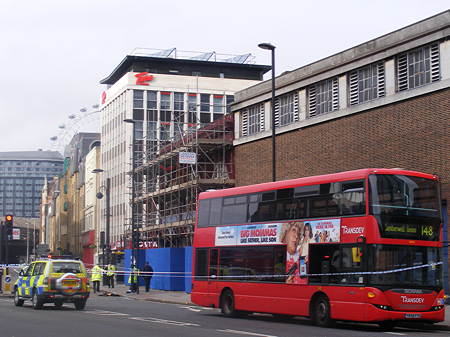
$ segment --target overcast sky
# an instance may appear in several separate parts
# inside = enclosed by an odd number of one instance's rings
[[[302,66],[421,20],[448,9],[448,1],[360,0],[321,1],[301,0],[216,1],[176,0],[0,0],[0,40],[1,44],[0,63],[0,151],[51,149],[56,145],[49,139],[56,135],[69,137],[70,133],[58,127],[63,124],[69,129],[84,131],[99,131],[97,114],[85,117],[76,125],[67,116],[74,114],[80,117],[80,108],[89,108],[98,102],[103,88],[99,81],[109,75],[122,59],[136,47],[166,49],[174,47],[187,51],[213,51],[226,54],[253,53],[258,64],[270,64],[270,53],[256,47],[259,42],[270,42],[276,46],[276,75]]]

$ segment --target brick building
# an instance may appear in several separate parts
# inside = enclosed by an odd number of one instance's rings
[[[450,209],[446,206],[450,196],[450,10],[439,14],[316,62],[276,77],[276,97],[275,104],[277,180],[322,174],[369,167],[403,168],[437,174],[441,178],[444,215],[448,214]],[[271,82],[267,81],[236,93],[233,108],[235,119],[235,149],[236,185],[244,185],[270,181],[272,177],[271,126]]]

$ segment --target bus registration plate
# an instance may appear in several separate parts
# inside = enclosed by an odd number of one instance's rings
[[[407,313],[406,315],[405,313],[405,318],[413,319],[420,318],[421,318],[421,314],[415,313]]]

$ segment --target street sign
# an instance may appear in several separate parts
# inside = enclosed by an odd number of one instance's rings
[[[20,228],[13,228],[12,231],[12,239],[15,240],[20,240]]]
[[[9,275],[5,275],[3,279],[3,291],[6,292],[10,292],[11,290],[11,276]]]
[[[197,160],[197,154],[194,152],[180,152],[179,155],[179,163],[182,164],[196,164]]]

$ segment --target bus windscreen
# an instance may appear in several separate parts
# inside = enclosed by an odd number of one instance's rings
[[[438,181],[413,176],[397,175],[369,175],[370,195],[370,213],[376,217],[380,226],[381,237],[394,238],[413,239],[433,241],[439,240],[440,214],[438,192]]]

